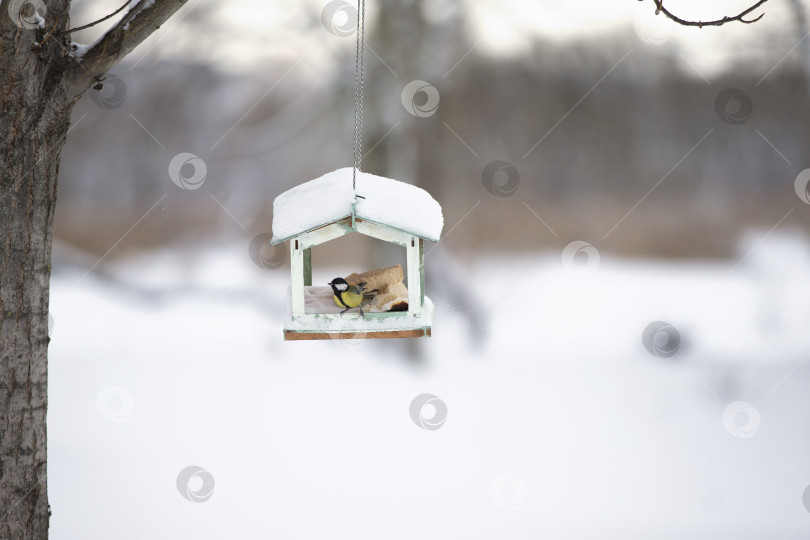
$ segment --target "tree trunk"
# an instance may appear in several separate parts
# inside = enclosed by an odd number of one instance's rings
[[[47,496],[46,463],[47,362],[50,261],[53,218],[60,151],[65,141],[69,120],[69,110],[63,111],[64,117],[46,132],[41,125],[19,130],[14,119],[22,115],[18,104],[11,104],[4,95],[0,117],[0,132],[7,134],[6,142],[0,146],[0,219],[4,244],[0,261],[0,361],[0,485],[0,538],[16,539],[47,538],[49,511]]]
[[[30,29],[13,21],[6,1],[0,7],[0,35],[3,49],[0,61],[0,196],[0,388],[0,539],[43,539],[48,537],[49,515],[46,468],[47,358],[50,261],[59,156],[65,141],[74,100],[65,98],[61,74],[64,53],[56,39],[49,39],[38,51],[31,48],[48,33],[45,29]],[[49,2],[48,8],[55,13],[67,13],[67,0]]]

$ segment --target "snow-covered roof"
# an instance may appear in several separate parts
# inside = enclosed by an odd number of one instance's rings
[[[395,180],[358,171],[356,182],[356,192],[365,198],[357,198],[356,211],[357,218],[396,228],[411,234],[433,241],[438,241],[443,227],[443,217],[440,205],[429,193],[418,187]],[[351,215],[352,205],[355,201],[352,185],[352,167],[347,167],[329,173],[284,192],[275,199],[273,210],[273,235],[271,245]]]

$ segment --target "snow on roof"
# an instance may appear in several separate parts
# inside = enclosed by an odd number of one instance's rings
[[[425,190],[403,182],[358,171],[356,193],[366,198],[357,198],[356,217],[392,227],[429,240],[438,241],[443,227],[443,215],[439,203]],[[273,237],[270,244],[276,244],[297,235],[330,223],[350,215],[355,198],[352,189],[352,167],[347,167],[329,173],[284,192],[275,199],[273,210]]]

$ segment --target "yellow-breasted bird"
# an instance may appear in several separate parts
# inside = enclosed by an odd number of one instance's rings
[[[329,284],[333,291],[333,300],[337,306],[345,308],[341,313],[341,315],[350,309],[358,307],[362,316],[364,317],[364,312],[360,306],[363,300],[366,282],[360,282],[353,286],[348,283],[344,278],[339,277],[333,279]]]

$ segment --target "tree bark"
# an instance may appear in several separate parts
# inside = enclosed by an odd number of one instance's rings
[[[50,0],[46,3],[32,0],[0,0],[0,199],[0,540],[47,539],[50,513],[47,496],[47,440],[46,436],[48,319],[50,264],[53,223],[60,155],[67,136],[72,108],[81,95],[175,12],[188,0],[159,0],[135,4],[81,59],[74,56],[67,30],[69,23],[70,0]],[[41,26],[32,8],[39,3],[44,12]]]
[[[0,28],[3,51],[0,60],[0,151],[0,294],[0,501],[0,539],[47,539],[49,522],[46,467],[47,359],[50,262],[53,220],[60,153],[65,141],[74,100],[64,99],[60,75],[63,55],[56,40],[48,40],[39,51],[31,50],[35,42],[44,38],[46,30],[21,27],[9,16],[8,1],[0,4]],[[67,0],[48,3],[51,12],[67,14]]]
[[[7,142],[0,146],[0,219],[4,244],[0,261],[0,361],[0,485],[0,539],[47,538],[49,514],[46,471],[47,356],[50,263],[53,218],[60,151],[65,141],[71,106],[62,111],[64,116],[52,125],[18,129],[14,119],[24,115],[18,108],[3,98],[0,116],[0,131],[7,134]]]

